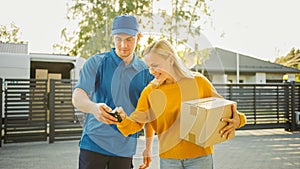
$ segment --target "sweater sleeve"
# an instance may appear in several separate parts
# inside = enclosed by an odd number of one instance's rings
[[[127,136],[141,130],[143,127],[145,123],[149,122],[150,114],[149,115],[150,109],[150,105],[148,100],[148,96],[151,91],[151,85],[148,85],[142,92],[137,104],[136,110],[133,112],[132,112],[130,116],[125,118],[121,123],[117,124],[117,126],[121,133],[125,136]]]
[[[127,137],[127,136],[136,132],[142,129],[144,125],[143,123],[139,123],[134,121],[129,117],[126,117],[121,123],[117,124],[117,126],[119,130],[123,135]]]
[[[238,114],[240,118],[240,124],[238,128],[240,128],[244,126],[246,124],[247,120],[245,114],[238,112]]]

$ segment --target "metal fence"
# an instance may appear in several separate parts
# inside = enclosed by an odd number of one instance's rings
[[[75,81],[63,79],[64,80],[57,80],[51,79],[49,84],[46,80],[24,79],[6,79],[4,82],[0,77],[1,87],[0,98],[2,103],[0,109],[1,113],[0,126],[1,135],[0,140],[0,147],[3,140],[7,143],[33,141],[45,141],[49,140],[49,144],[58,141],[79,139],[81,135],[83,119],[84,115],[73,107],[71,99]],[[238,110],[247,116],[247,125],[240,129],[254,129],[277,128],[283,128],[288,131],[293,131],[300,130],[300,125],[295,114],[300,111],[300,83],[292,83],[272,84],[214,84],[218,92],[225,98],[231,100],[236,101],[238,106]],[[2,110],[4,104],[4,114]]]
[[[75,82],[71,80],[50,80],[50,85],[47,80],[25,79],[6,79],[4,82],[0,77],[1,83],[1,102],[0,141],[0,147],[3,139],[5,143],[27,142],[36,141],[47,141],[49,138],[49,143],[53,143],[55,141],[80,139],[82,128],[81,121],[83,114],[74,108],[71,101],[73,88]],[[4,94],[4,100],[2,95],[2,94]]]
[[[69,80],[57,80],[51,79],[50,82],[49,108],[50,112],[50,120],[49,143],[52,143],[56,141],[69,140],[80,139],[81,135],[82,128],[81,121],[82,113],[75,110],[72,104],[72,94],[74,86],[75,81]]]
[[[290,82],[292,83],[276,84],[216,84],[214,85],[220,94],[227,99],[232,100],[237,102],[237,106],[238,110],[246,115],[247,119],[247,125],[242,129],[255,129],[278,128],[284,128],[289,131],[299,130],[300,125],[296,123],[296,113],[300,111],[300,83]]]
[[[5,107],[4,110],[4,143],[22,142],[35,141],[47,141],[47,80],[40,80],[32,79],[28,80],[20,79],[6,79],[5,83],[4,98]]]
[[[0,103],[1,101],[0,108],[0,147],[2,147],[2,127],[3,121],[2,123],[3,111],[3,93],[2,95],[3,91],[3,80],[4,79],[0,78]]]

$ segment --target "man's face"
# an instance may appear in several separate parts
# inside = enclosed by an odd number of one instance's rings
[[[132,56],[133,52],[134,52],[136,45],[139,39],[139,36],[131,36],[127,34],[117,34],[113,36],[114,43],[116,48],[116,52],[119,57],[123,59],[127,58],[128,56]]]

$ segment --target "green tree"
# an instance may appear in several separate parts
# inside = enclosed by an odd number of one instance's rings
[[[0,25],[0,42],[7,43],[23,43],[21,44],[27,43],[27,42],[20,40],[20,33],[21,35],[20,28],[14,23],[9,24],[11,25]]]
[[[299,69],[300,69],[300,49],[296,50],[294,49],[296,48],[292,48],[289,53],[285,56],[280,57],[275,59],[274,63],[280,64],[285,66],[294,68]]]
[[[122,14],[133,14],[139,17],[140,27],[146,29],[156,31],[157,24],[154,22],[157,16],[162,19],[163,26],[157,30],[161,33],[160,37],[166,37],[175,45],[185,44],[188,40],[187,37],[191,37],[198,36],[200,33],[202,23],[200,22],[201,16],[209,16],[210,15],[208,6],[205,0],[168,0],[171,2],[172,6],[171,16],[168,15],[169,11],[159,9],[157,14],[154,14],[153,9],[153,2],[158,0],[139,0],[135,1],[127,0],[115,0],[111,1],[105,0],[74,0],[69,5],[67,18],[70,20],[78,20],[78,30],[69,33],[67,28],[62,30],[61,34],[66,43],[64,44],[56,44],[54,47],[71,55],[79,55],[86,58],[95,53],[106,51],[112,46],[111,30],[111,26],[114,16]],[[150,35],[146,43],[150,43],[155,37]],[[180,34],[185,34],[185,38],[179,37]],[[198,49],[196,44],[193,48]]]
[[[143,0],[134,1],[126,0],[115,0],[111,1],[107,0],[73,0],[68,9],[68,20],[78,20],[78,30],[75,31],[68,34],[67,29],[63,29],[61,34],[64,39],[68,42],[74,46],[70,47],[63,45],[56,44],[54,47],[59,48],[62,50],[66,50],[71,49],[67,52],[71,55],[80,55],[86,58],[93,54],[103,51],[107,51],[111,47],[112,43],[111,32],[111,26],[113,18],[118,15],[123,14],[128,14],[141,15],[144,13],[149,13],[151,10],[151,1]]]

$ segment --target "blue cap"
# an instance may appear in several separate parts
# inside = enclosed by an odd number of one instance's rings
[[[117,16],[114,18],[112,28],[112,35],[123,33],[133,36],[135,36],[137,33],[139,29],[139,25],[136,18],[132,15],[130,15],[124,14],[126,15]]]

